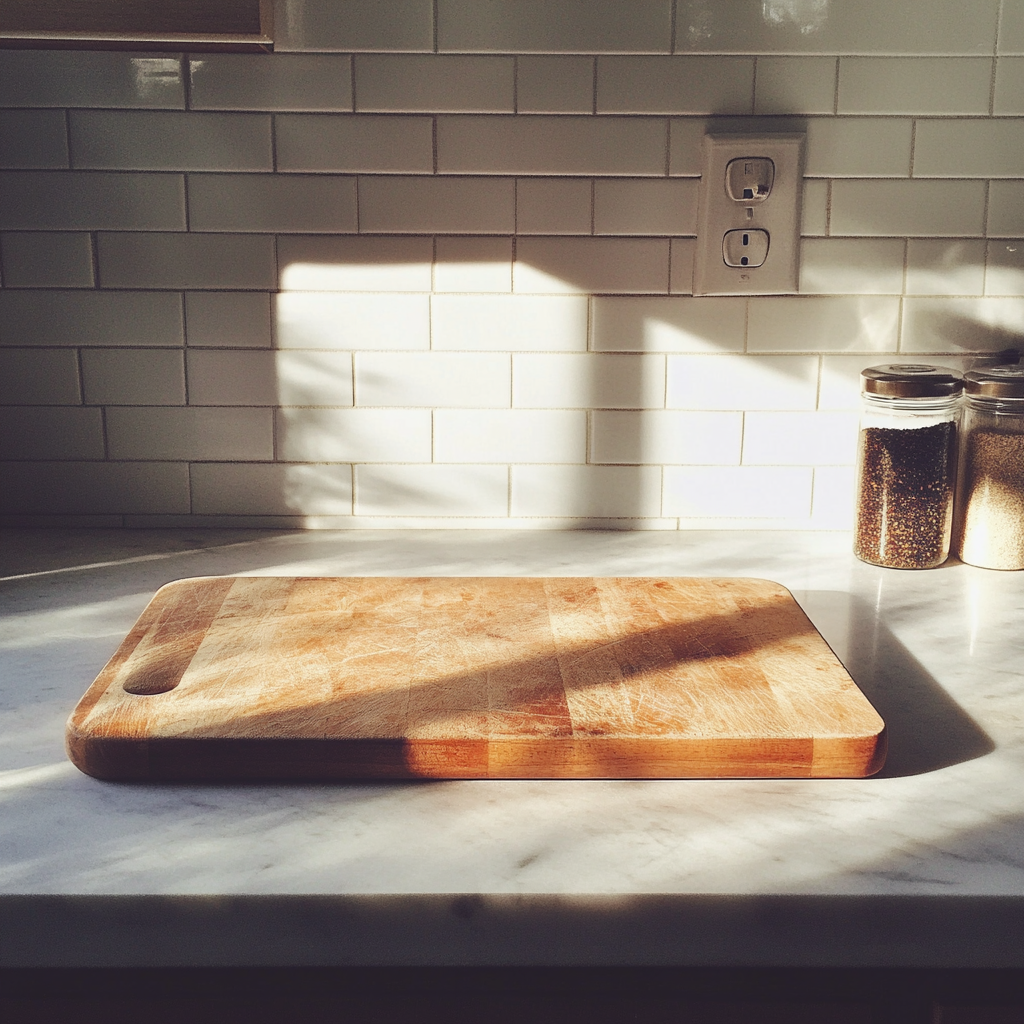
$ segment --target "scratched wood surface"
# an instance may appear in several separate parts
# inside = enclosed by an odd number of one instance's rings
[[[210,578],[177,581],[161,588],[68,720],[67,749],[74,764],[91,775],[107,779],[606,778],[866,776],[880,769],[885,757],[884,724],[786,589],[765,580],[698,578]]]

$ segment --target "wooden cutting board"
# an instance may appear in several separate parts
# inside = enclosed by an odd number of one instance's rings
[[[879,770],[885,758],[884,724],[786,589],[765,580],[696,578],[210,578],[181,580],[162,587],[68,720],[66,749],[82,771],[104,779],[167,780],[481,778],[863,777]]]

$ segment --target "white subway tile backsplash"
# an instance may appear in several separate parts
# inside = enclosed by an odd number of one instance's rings
[[[912,119],[839,117],[835,118],[812,118],[807,122],[806,157],[805,172],[808,176],[848,178],[859,177],[906,177],[910,175],[913,125]]]
[[[906,295],[979,295],[983,293],[985,270],[985,244],[983,240],[961,239],[908,239],[907,246]]]
[[[537,114],[558,114],[591,113],[594,108],[594,58],[586,56],[524,56],[517,57],[516,84],[516,108],[518,113]]]
[[[838,113],[843,114],[987,114],[989,110],[992,64],[991,56],[954,58],[944,57],[842,57],[839,66]]]
[[[617,408],[628,409],[663,408],[665,403],[665,359],[659,355],[615,354],[530,354],[513,354],[512,404],[519,408]]]
[[[909,353],[999,352],[1017,346],[1019,337],[1024,333],[1024,298],[1009,297],[959,298],[909,298],[905,300],[900,350]]]
[[[665,470],[663,515],[686,517],[748,517],[753,520],[764,519],[795,519],[810,517],[811,507],[812,472],[810,468],[785,467],[721,466],[667,466]]]
[[[185,230],[184,179],[175,174],[37,171],[0,171],[0,229],[45,230],[105,229],[112,230]]]
[[[1000,57],[996,63],[996,67],[993,102],[993,113],[997,115],[1016,114],[1024,114],[1024,59],[1017,57]]]
[[[355,403],[359,406],[388,406],[458,408],[508,408],[511,403],[511,363],[508,354],[469,352],[403,352],[399,353],[357,353],[355,357]]]
[[[600,235],[691,235],[696,233],[698,179],[677,178],[664,180],[640,179],[597,179],[594,188],[594,233]]]
[[[968,178],[1024,177],[1024,122],[1017,118],[993,119],[923,119],[917,123],[914,165],[914,177]]]
[[[347,56],[318,54],[204,54],[189,61],[190,87],[190,107],[197,110],[322,111],[352,111],[351,58]]]
[[[352,355],[347,352],[293,350],[275,352],[276,386],[275,403],[281,406],[313,406],[344,407],[353,405],[353,388]]]
[[[997,237],[1024,237],[1024,181],[992,181],[989,186],[988,201],[987,235]]]
[[[593,185],[590,179],[520,178],[516,184],[516,234],[567,235],[590,235],[592,230],[592,213]]]
[[[545,410],[439,409],[434,415],[434,460],[439,463],[537,463],[582,463],[586,462],[587,426],[585,411]]]
[[[743,450],[742,461],[744,465],[759,466],[775,466],[798,465],[806,466],[851,464],[855,461],[859,416],[853,412],[762,412],[750,411],[744,415]]]
[[[897,296],[864,295],[853,297],[755,297],[750,299],[747,346],[749,352],[792,351],[856,351],[875,352],[895,350],[898,334],[900,302]]]
[[[984,232],[985,183],[981,181],[899,180],[880,181],[839,180],[832,183],[830,225],[832,235],[919,236],[980,236]]]
[[[429,295],[401,294],[327,294],[294,292],[277,294],[273,307],[275,341],[278,347],[287,349],[398,350],[428,349],[430,345]]]
[[[742,414],[737,412],[699,412],[663,410],[626,411],[596,410],[592,413],[591,442],[591,460],[595,463],[630,464],[680,464],[703,465],[738,464],[740,460],[742,432]]]
[[[153,233],[98,233],[96,242],[100,283],[105,288],[195,289],[272,289],[277,281],[273,238],[265,235],[204,234],[179,232]]]
[[[905,242],[901,239],[816,238],[803,240],[800,257],[799,292],[810,294],[900,294],[903,289]]]
[[[104,349],[85,349],[81,354],[82,377],[84,400],[88,405],[183,406],[186,402],[185,378],[183,354],[180,349]]]
[[[7,49],[0,52],[0,105],[12,107],[132,107],[181,109],[185,107],[181,58],[174,54],[147,54],[77,50],[27,50]]]
[[[359,191],[359,228],[363,232],[404,233],[474,233],[493,234],[514,232],[514,183],[512,179],[453,177],[393,177],[361,177]]]
[[[703,352],[742,351],[744,346],[746,314],[746,301],[721,297],[682,298],[613,296],[592,299],[592,346],[596,351]]]
[[[355,57],[356,110],[364,112],[415,113],[510,113],[514,112],[515,66],[512,56],[380,54],[360,54]]]
[[[692,293],[693,262],[695,250],[695,239],[689,238],[673,238],[670,242],[670,293],[676,295],[688,295]]]
[[[1024,53],[1024,7],[1019,0],[1003,0],[999,25],[997,49],[998,54],[1011,53]]]
[[[354,514],[365,516],[445,516],[458,517],[481,516],[502,517],[508,514],[508,470],[505,466],[433,465],[359,465],[354,468],[355,482]]]
[[[287,408],[277,411],[278,459],[289,462],[382,462],[427,463],[431,462],[431,412],[426,409],[385,409],[355,408],[349,409]]]
[[[707,122],[703,119],[695,118],[674,118],[669,121],[670,136],[669,145],[669,174],[675,176],[683,176],[700,177],[702,170],[702,138],[708,130]]]
[[[801,236],[825,236],[828,232],[828,216],[829,182],[825,180],[815,179],[805,179],[804,183],[801,214]]]
[[[436,245],[433,286],[435,292],[473,293],[477,292],[510,293],[512,286],[512,266],[513,246],[511,238],[479,236],[461,237],[437,237]]]
[[[0,346],[35,346],[174,347],[183,345],[182,303],[179,295],[165,292],[123,291],[22,291],[0,290]]]
[[[757,58],[754,114],[830,114],[834,111],[836,83],[836,59],[832,57],[802,56],[765,56]]]
[[[189,404],[193,406],[274,406],[280,404],[275,358],[277,353],[265,351],[225,350],[199,349],[188,352],[187,363]]]
[[[816,467],[814,472],[811,521],[813,529],[842,530],[853,530],[854,520],[856,471],[853,467],[825,467]]]
[[[596,101],[598,113],[627,114],[750,114],[753,104],[754,59],[747,57],[673,55],[669,56],[602,56],[597,59],[597,84]]]
[[[356,181],[355,177],[315,175],[224,174],[191,174],[188,180],[189,228],[194,231],[303,232],[354,232],[357,227],[356,198]]]
[[[861,370],[867,367],[902,361],[894,352],[885,354],[855,355],[835,355],[827,354],[822,357],[821,377],[818,404],[818,410],[825,412],[856,412],[860,410]]]
[[[438,117],[437,122],[437,166],[440,173],[604,175],[664,175],[666,167],[666,126],[663,118],[589,117],[560,117],[521,115],[514,118],[478,117]]]
[[[275,24],[275,51],[433,51],[433,0],[390,0],[386,7],[377,0],[347,0],[344,4],[333,0],[285,0],[282,16],[280,7]]]
[[[187,344],[191,347],[269,348],[272,342],[270,294],[255,292],[188,292],[185,296],[185,313]]]
[[[71,349],[0,349],[0,405],[77,405],[81,402],[77,354]]]
[[[27,168],[65,168],[69,166],[67,134],[64,111],[50,110],[0,110],[0,168],[8,169]]]
[[[526,237],[518,240],[513,275],[513,291],[523,293],[619,293],[663,293],[667,292],[669,239],[588,238]]]
[[[226,515],[313,515],[350,516],[352,512],[352,470],[350,465],[320,465],[309,466],[262,463],[195,463],[190,468],[192,499],[192,511],[197,514]]]
[[[278,242],[278,259],[281,289],[285,291],[430,292],[432,279],[433,240],[428,237],[370,237],[297,235],[279,237]]]
[[[816,401],[818,369],[818,355],[759,356],[725,354],[721,355],[669,355],[667,361],[667,408],[679,409],[736,411],[751,410],[814,410]]]
[[[103,459],[104,453],[102,413],[100,409],[69,406],[0,406],[0,458],[8,460],[88,459]]]
[[[275,117],[275,137],[278,171],[317,172],[431,173],[433,166],[433,120],[429,117],[305,114],[280,114]]]
[[[92,238],[87,232],[6,232],[0,235],[0,262],[4,287],[90,288],[94,285]]]
[[[661,513],[661,467],[649,466],[541,465],[517,465],[512,467],[511,515],[524,517],[633,518],[658,517]]]
[[[587,346],[588,300],[583,296],[515,295],[435,295],[431,301],[431,339],[433,348],[443,350],[523,351],[585,351]]]
[[[988,242],[985,265],[985,283],[984,290],[986,295],[1007,296],[1024,296],[1024,240],[1000,240]]]
[[[107,407],[106,422],[109,456],[117,460],[264,461],[273,458],[273,432],[272,413],[269,409]]]

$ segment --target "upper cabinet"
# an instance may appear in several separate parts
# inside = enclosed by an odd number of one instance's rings
[[[248,51],[268,51],[273,49],[273,0],[0,0],[0,47],[47,48]]]

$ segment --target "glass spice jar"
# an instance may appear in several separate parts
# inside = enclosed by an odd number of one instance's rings
[[[936,567],[948,558],[951,536],[953,503],[957,464],[957,437],[962,376],[956,370],[925,364],[890,364],[862,370],[862,410],[857,459],[857,488],[854,534],[854,552],[859,559],[883,567],[918,569]]]
[[[1013,365],[970,371],[964,375],[964,405],[961,437],[957,510],[957,548],[961,560],[972,565],[993,569],[1018,570],[1024,568],[1024,366]]]

